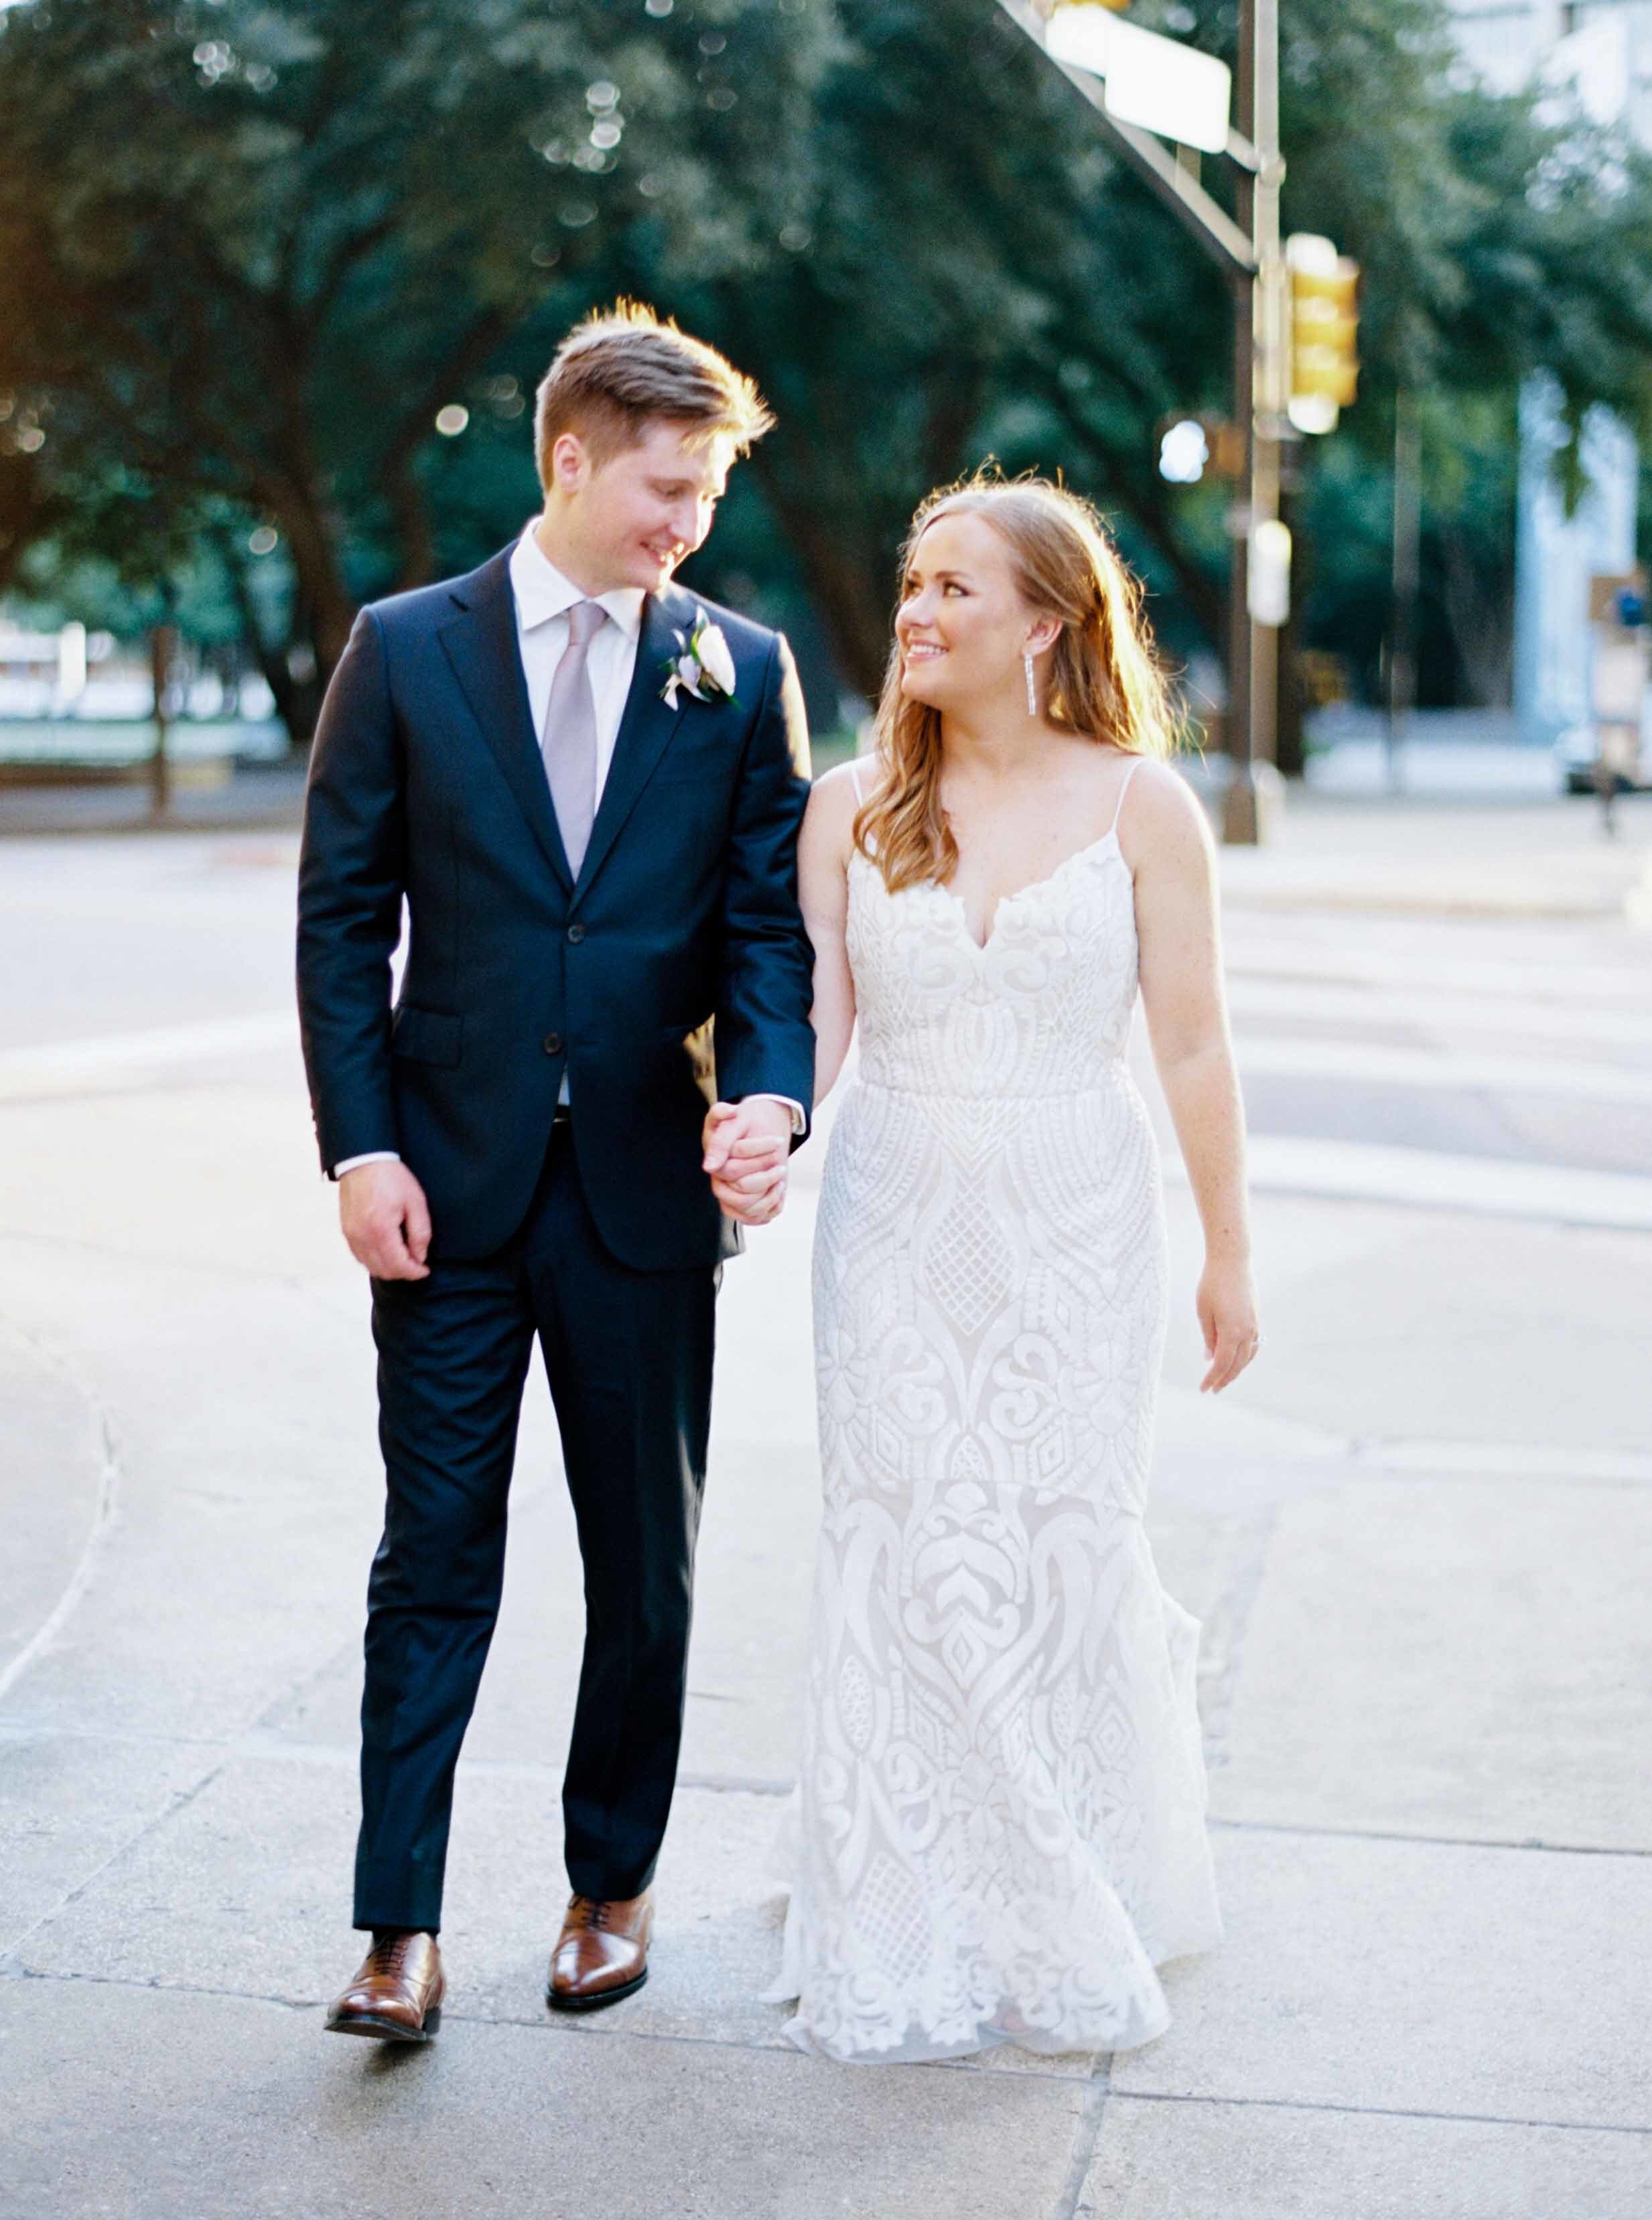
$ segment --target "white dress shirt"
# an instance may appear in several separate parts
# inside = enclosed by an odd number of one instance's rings
[[[595,802],[600,805],[634,670],[645,596],[642,589],[618,589],[590,598],[554,568],[540,549],[531,523],[513,549],[508,564],[515,608],[518,644],[522,660],[533,731],[542,740],[554,673],[570,642],[569,611],[578,602],[594,597],[610,620],[596,631],[588,649],[587,667],[594,701],[597,753]]]
[[[594,598],[609,618],[589,643],[587,666],[594,702],[597,750],[595,801],[599,808],[633,680],[642,624],[645,589],[624,588],[589,597],[552,565],[539,546],[534,531],[538,518],[531,520],[509,555],[508,571],[514,604],[518,647],[522,661],[533,731],[542,740],[554,673],[570,642],[569,611],[579,602]],[[366,1162],[399,1160],[398,1152],[378,1150],[345,1159],[333,1168],[335,1178]],[[807,1131],[803,1107],[789,1098],[769,1095],[756,1098],[782,1101],[792,1113],[794,1134]],[[565,1106],[570,1099],[565,1067],[558,1101]]]

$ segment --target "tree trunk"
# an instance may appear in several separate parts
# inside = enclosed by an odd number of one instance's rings
[[[1468,691],[1474,707],[1507,708],[1512,697],[1513,633],[1513,582],[1510,572],[1501,564],[1489,573],[1457,533],[1447,528],[1439,536],[1445,609]]]
[[[410,458],[389,478],[386,493],[398,531],[401,555],[396,590],[405,590],[431,583],[436,573],[436,542],[428,506]]]
[[[805,581],[822,614],[841,670],[854,689],[875,703],[881,691],[891,641],[892,595],[887,576],[887,559],[876,524],[862,514],[851,518],[810,489],[788,486],[758,448],[753,458],[759,482],[805,574]]]
[[[265,637],[243,565],[240,560],[233,537],[221,527],[212,536],[240,623],[242,640],[270,690],[277,719],[286,726],[290,742],[296,745],[309,737],[309,727],[304,721],[304,707],[286,660],[286,651],[271,646]]]

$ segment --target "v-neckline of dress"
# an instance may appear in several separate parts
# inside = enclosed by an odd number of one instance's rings
[[[985,939],[977,939],[970,926],[966,903],[962,895],[951,886],[934,879],[924,882],[928,889],[945,898],[955,909],[963,936],[977,954],[984,956],[991,951],[999,937],[1000,920],[1005,911],[1031,895],[1047,889],[1057,882],[1069,868],[1110,846],[1118,847],[1116,826],[1095,840],[1068,854],[1051,871],[999,898],[993,907]]]

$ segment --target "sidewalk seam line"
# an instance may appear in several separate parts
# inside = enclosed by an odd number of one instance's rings
[[[444,2005],[444,2024],[519,2030],[532,2036],[574,2041],[627,2040],[755,2053],[801,2061],[805,2055],[787,2041],[751,2042],[734,2036],[702,2036],[618,2024],[570,2024],[547,2013],[533,2019],[457,2010],[450,2003]],[[321,2013],[327,2009],[324,1998],[296,1998],[167,1980],[28,1968],[0,1962],[0,1983],[103,1986],[171,1996],[205,1998],[263,2005],[296,2013]],[[1072,2089],[1077,2078],[1029,2067],[1012,2074],[993,2074],[996,2081]],[[978,2077],[991,2072],[966,2058],[954,2061],[913,2062]],[[1087,2090],[1096,2077],[1087,2076]]]
[[[71,1575],[50,1612],[34,1634],[0,1673],[0,1699],[3,1698],[48,1650],[73,1617],[88,1590],[118,1515],[122,1474],[116,1435],[109,1413],[95,1391],[76,1376],[69,1364],[35,1336],[7,1319],[7,1326],[44,1368],[65,1384],[90,1414],[98,1445],[99,1459],[97,1499],[89,1531]]]
[[[1279,1822],[1213,1817],[1206,1821],[1212,1830],[1268,1832],[1294,1836],[1417,1844],[1426,1847],[1474,1848],[1512,1852],[1533,1852],[1549,1855],[1637,1858],[1652,1857],[1652,1849],[1550,1842],[1537,1838],[1511,1839],[1417,1834],[1387,1830],[1342,1827],[1316,1823]]]
[[[1360,2117],[1400,2118],[1574,2133],[1652,2137],[1652,2124],[1556,2119],[1300,2098],[1136,2090],[1113,2084],[1110,2057],[1086,2083],[1086,2103],[1095,2105],[1098,2130],[1101,2111],[1108,2100],[1312,2111]],[[531,2035],[564,2039],[624,2039],[801,2057],[787,2044],[753,2043],[730,2037],[685,2035],[667,2030],[621,2027],[574,2029],[552,2021],[496,2017],[449,2008],[445,2019],[457,2024],[519,2029]],[[110,1986],[178,1996],[197,1996],[269,2005],[292,2011],[322,2011],[324,2001],[268,1996],[261,1992],[109,1976],[0,1968],[0,1980]],[[1073,2078],[1030,2070],[1004,2078],[1070,2087]],[[1051,2220],[1069,2220],[1059,2207]],[[949,2061],[945,2070],[957,2071],[957,2065]]]
[[[189,1789],[174,1793],[167,1806],[122,1843],[86,1877],[9,1942],[0,1947],[0,1972],[7,1972],[10,1962],[31,1938],[53,1924],[89,1892],[97,1883],[134,1849],[166,1825],[227,1770],[228,1759],[214,1766]]]
[[[1157,2104],[1225,2105],[1253,2109],[1274,2109],[1314,2111],[1365,2117],[1386,2117],[1512,2127],[1537,2130],[1652,2136],[1652,2124],[1538,2119],[1471,2112],[1453,2112],[1408,2107],[1341,2104],[1323,2100],[1219,2095],[1205,2092],[1171,2092],[1113,2088],[1110,2093],[1114,2098]]]
[[[1100,2056],[1087,2086],[1075,2126],[1069,2171],[1050,2215],[1050,2220],[1075,2220],[1098,2148],[1111,2086],[1112,2055]]]

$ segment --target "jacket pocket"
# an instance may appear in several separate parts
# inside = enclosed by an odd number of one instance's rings
[[[463,1020],[460,1015],[435,1012],[403,1003],[393,1011],[392,1056],[441,1067],[456,1067],[461,1060]]]

